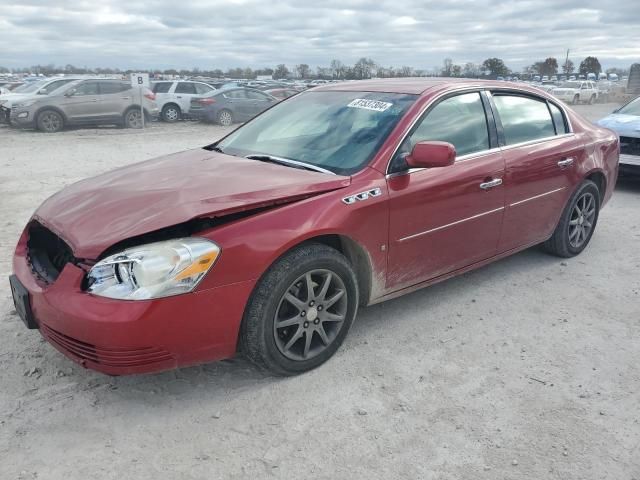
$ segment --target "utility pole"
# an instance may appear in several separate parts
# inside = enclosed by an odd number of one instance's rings
[[[566,57],[564,67],[564,73],[568,75],[569,74],[568,70],[568,66],[569,56],[570,49],[567,49]]]

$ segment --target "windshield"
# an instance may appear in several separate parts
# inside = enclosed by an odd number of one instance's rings
[[[416,95],[374,92],[310,91],[295,96],[277,105],[233,133],[216,146],[225,153],[240,156],[261,154],[281,157],[317,166],[339,174],[352,174],[364,167],[370,160],[408,108],[417,99]]]
[[[569,82],[565,82],[560,86],[564,88],[569,88],[580,89],[581,85],[581,82],[577,82],[567,81]]]
[[[640,116],[640,97],[639,97],[629,103],[621,108],[620,109],[617,113],[625,114],[630,115]]]
[[[30,93],[35,92],[39,88],[46,82],[42,81],[33,81],[35,82],[25,83],[25,84],[18,87],[13,90],[14,93]]]

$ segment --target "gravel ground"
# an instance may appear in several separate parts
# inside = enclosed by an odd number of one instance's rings
[[[583,255],[564,261],[532,249],[425,290],[362,310],[341,351],[323,367],[300,377],[281,379],[262,375],[240,359],[154,375],[112,378],[80,368],[45,343],[37,332],[27,331],[16,317],[6,279],[15,242],[32,212],[47,196],[76,180],[136,161],[204,144],[220,136],[225,129],[190,122],[171,126],[156,123],[144,131],[112,129],[82,129],[51,135],[0,128],[0,297],[0,479],[127,479],[342,478],[501,479],[640,479],[640,232],[640,183],[620,182],[613,198],[602,212],[595,237]],[[614,108],[613,104],[577,107],[590,118],[599,118]]]

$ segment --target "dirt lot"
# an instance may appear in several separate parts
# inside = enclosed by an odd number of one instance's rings
[[[277,379],[260,374],[240,359],[150,376],[111,378],[80,368],[43,342],[39,334],[25,329],[14,312],[7,281],[14,244],[31,213],[47,196],[76,180],[143,159],[205,144],[223,134],[223,128],[190,123],[172,126],[156,124],[143,132],[117,129],[83,129],[53,135],[0,129],[0,479],[177,479],[290,478],[515,479],[640,479],[640,182],[620,182],[614,196],[601,215],[596,233],[586,252],[566,262],[532,249],[474,272],[402,298],[362,310],[341,351],[323,367],[297,378]],[[613,104],[577,108],[595,119],[614,109]]]

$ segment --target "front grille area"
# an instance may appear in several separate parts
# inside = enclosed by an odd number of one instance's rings
[[[98,364],[111,367],[132,367],[143,366],[173,360],[173,356],[168,352],[160,348],[150,347],[133,349],[113,348],[100,347],[84,342],[63,334],[53,329],[43,323],[40,325],[42,333],[47,340],[62,350],[70,353],[78,358]]]
[[[629,137],[621,136],[620,139],[620,153],[624,154],[633,155],[640,155],[640,138]]]
[[[36,277],[48,284],[55,282],[63,268],[68,263],[77,263],[71,249],[66,242],[49,230],[37,222],[32,222],[28,230],[27,253],[27,258],[32,271]]]

